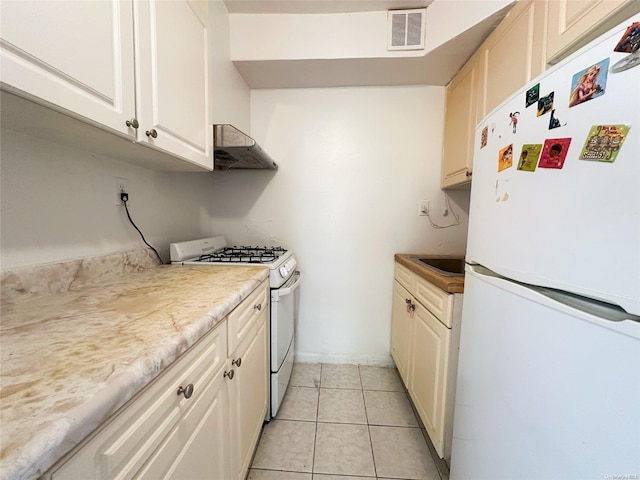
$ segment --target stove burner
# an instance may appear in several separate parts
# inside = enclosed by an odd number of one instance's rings
[[[259,263],[261,264],[274,262],[280,256],[286,252],[284,248],[279,246],[273,247],[265,247],[235,246],[231,247],[226,247],[212,254],[201,255],[197,261],[206,262],[233,263]]]

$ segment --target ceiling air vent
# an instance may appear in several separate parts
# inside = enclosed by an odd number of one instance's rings
[[[402,10],[392,10],[388,11],[388,33],[387,50],[415,50],[424,49],[425,41],[426,8]]]

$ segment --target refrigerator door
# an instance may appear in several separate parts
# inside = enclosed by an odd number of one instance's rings
[[[608,320],[567,306],[531,289],[507,280],[479,274],[469,268],[466,275],[450,476],[451,480],[600,479],[640,472],[640,373],[640,322],[632,320]],[[604,316],[620,319],[628,315],[621,311],[611,311]]]
[[[640,17],[636,16],[603,36],[532,82],[499,107],[477,126],[466,261],[483,265],[504,276],[528,283],[565,290],[618,305],[633,314],[640,315],[640,87],[640,66],[615,73],[609,69],[630,54],[613,51],[628,26]],[[613,162],[580,159],[586,143],[593,135],[591,128],[599,125],[625,125],[630,127]],[[588,101],[569,107],[572,87],[582,72],[597,64],[607,73],[606,81],[599,77],[600,93]],[[541,145],[541,157],[549,155],[549,161],[530,162],[535,171],[518,169],[524,145]],[[541,101],[539,115],[537,101],[526,107],[527,91],[539,83],[539,97],[548,99],[553,93],[553,105],[545,112],[549,102]],[[547,149],[556,142],[563,147],[567,159],[557,164],[543,148],[547,142]],[[508,161],[509,145],[513,161]],[[529,156],[536,157],[534,148]]]

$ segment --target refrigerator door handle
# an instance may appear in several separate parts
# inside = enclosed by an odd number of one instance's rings
[[[528,284],[516,281],[502,276],[483,266],[476,264],[467,264],[467,272],[472,273],[485,278],[489,282],[502,287],[509,284],[516,285],[528,290],[534,294],[539,294],[552,301],[565,307],[578,311],[591,317],[597,317],[598,320],[604,320],[617,323],[627,321],[634,322],[640,324],[640,316],[633,315],[628,313],[618,306],[581,296],[558,290]],[[634,328],[638,328],[637,324]]]

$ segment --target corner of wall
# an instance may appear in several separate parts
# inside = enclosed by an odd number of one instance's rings
[[[222,0],[212,0],[209,4],[209,48],[210,116],[212,123],[230,123],[245,132],[250,134],[250,89],[232,62],[230,56],[230,37],[229,14]]]

